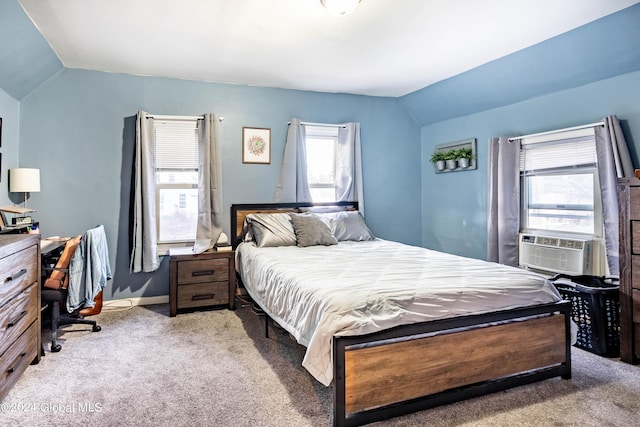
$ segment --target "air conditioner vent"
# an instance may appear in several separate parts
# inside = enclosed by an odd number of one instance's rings
[[[562,273],[574,275],[593,275],[597,269],[594,265],[596,244],[590,240],[574,239],[569,239],[531,234],[521,234],[519,244],[519,264],[525,267],[555,273]]]
[[[536,236],[535,240],[537,245],[542,245],[556,247],[558,246],[558,239],[556,238],[546,237],[540,236]]]
[[[560,239],[559,242],[558,247],[572,249],[577,249],[582,250],[584,246],[585,241],[576,240]]]

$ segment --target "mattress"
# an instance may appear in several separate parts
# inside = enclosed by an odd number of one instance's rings
[[[363,242],[343,241],[336,245],[303,247],[289,246],[259,248],[253,243],[241,243],[236,250],[236,268],[249,294],[262,309],[307,348],[302,365],[321,383],[328,386],[333,379],[331,346],[333,335],[359,335],[389,328],[398,325],[561,301],[561,296],[545,277],[529,271],[475,259],[467,258],[385,240],[377,239]]]

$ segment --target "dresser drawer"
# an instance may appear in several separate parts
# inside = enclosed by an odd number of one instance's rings
[[[37,245],[30,247],[15,253],[4,258],[0,259],[0,305],[25,288],[39,279],[38,274]]]
[[[177,264],[177,285],[203,283],[228,281],[229,277],[229,260],[225,258],[223,259],[211,259],[195,260],[179,261]]]
[[[202,283],[179,286],[177,292],[177,309],[229,304],[229,286],[228,282],[211,282],[209,283]]]
[[[632,243],[631,241],[632,254],[636,255],[640,254],[640,221],[631,221],[631,233]]]
[[[633,312],[633,321],[636,323],[640,324],[640,290],[636,289],[632,290]]]
[[[34,283],[0,308],[0,354],[19,336],[38,318],[38,285]]]
[[[33,323],[11,346],[0,355],[0,401],[4,398],[10,389],[33,360],[37,357],[39,349],[37,344],[37,340],[39,332],[39,324]]]
[[[629,187],[629,212],[628,210],[629,219],[634,220],[640,220],[640,187],[633,186],[635,187]]]
[[[635,289],[640,289],[640,255],[634,255],[630,256],[631,260],[631,287]]]

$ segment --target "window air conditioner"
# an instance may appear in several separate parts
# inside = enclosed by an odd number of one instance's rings
[[[533,269],[556,273],[563,273],[573,275],[597,275],[599,269],[594,264],[596,257],[597,246],[592,240],[574,239],[537,235],[524,233],[520,235],[519,248],[519,265]]]

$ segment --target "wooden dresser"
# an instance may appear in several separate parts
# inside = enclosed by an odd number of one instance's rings
[[[227,306],[230,310],[235,308],[235,278],[234,255],[233,251],[224,252],[210,251],[200,254],[191,254],[191,248],[171,248],[170,253],[170,317],[176,316],[178,310],[214,306]]]
[[[621,360],[631,363],[637,363],[640,358],[640,180],[633,178],[625,178],[618,180],[620,244],[619,248],[620,264],[620,354]]]
[[[41,340],[40,315],[40,291],[39,287],[40,271],[40,256],[39,235],[0,235],[0,367],[2,374],[0,381],[0,401],[4,398],[20,376],[32,362],[37,363],[40,359]]]

